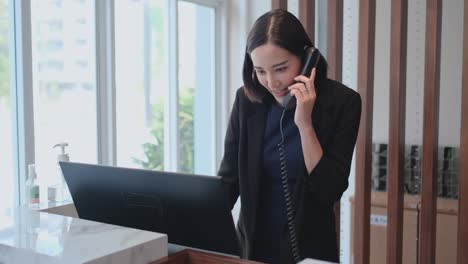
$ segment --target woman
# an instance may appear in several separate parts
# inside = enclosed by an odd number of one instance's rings
[[[313,45],[298,19],[286,11],[278,9],[266,13],[257,19],[248,36],[243,68],[243,78],[244,86],[237,91],[225,139],[225,153],[218,173],[227,187],[232,207],[240,194],[241,208],[237,229],[242,249],[240,257],[271,263],[293,263],[305,258],[311,258],[337,262],[339,260],[336,240],[334,206],[348,186],[348,177],[360,119],[361,101],[359,94],[340,83],[326,78],[327,66],[324,58],[320,57],[317,66],[305,76],[300,75],[305,50]],[[282,106],[284,96],[290,92],[296,99],[296,107],[289,111]],[[279,144],[284,138],[284,156],[286,166],[282,171]]]

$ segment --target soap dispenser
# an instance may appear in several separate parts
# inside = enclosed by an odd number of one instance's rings
[[[69,156],[66,152],[65,154],[65,146],[66,148],[69,144],[65,142],[61,142],[53,146],[53,148],[61,147],[61,152],[57,157],[57,162],[62,161],[70,161]]]
[[[60,152],[57,156],[56,170],[57,172],[60,183],[56,185],[49,187],[48,193],[49,199],[49,200],[54,201],[65,201],[70,199],[70,194],[61,169],[59,163],[60,161],[64,161],[66,162],[70,161],[69,155],[66,153],[65,149],[69,144],[65,142],[61,142],[53,146],[53,148],[60,148]]]

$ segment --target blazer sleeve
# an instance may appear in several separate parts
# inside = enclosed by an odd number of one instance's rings
[[[348,186],[348,180],[353,153],[357,137],[359,127],[361,112],[361,98],[358,93],[354,93],[348,101],[344,105],[337,119],[336,131],[332,137],[329,145],[323,151],[323,155],[313,170],[306,177],[305,182],[308,187],[317,197],[320,202],[330,205],[339,200]]]
[[[238,164],[239,148],[239,137],[240,133],[239,122],[239,116],[240,92],[243,92],[240,88],[236,95],[235,101],[232,108],[227,130],[226,132],[224,146],[224,152],[223,156],[218,173],[219,177],[220,175],[226,188],[229,198],[231,209],[236,202],[239,195],[239,183],[238,172],[239,168]]]

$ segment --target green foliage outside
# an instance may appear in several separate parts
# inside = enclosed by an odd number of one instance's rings
[[[193,130],[194,132],[193,116],[194,88],[187,88],[181,90],[179,101],[179,115],[178,120],[179,124],[179,145],[178,149],[179,153],[178,171],[193,173],[194,169],[194,151]],[[145,157],[144,161],[133,157],[133,161],[137,164],[146,169],[164,170],[164,103],[162,98],[158,98],[153,106],[153,116],[152,127],[150,132],[155,141],[144,143],[142,146]]]
[[[193,119],[194,97],[194,88],[186,88],[182,90],[179,100],[179,115],[178,119],[179,133],[179,144],[178,149],[179,153],[178,170],[182,172],[194,173],[194,124]]]
[[[153,105],[152,114],[152,127],[150,132],[155,141],[142,144],[143,151],[145,155],[145,160],[141,160],[136,158],[132,158],[132,160],[143,168],[147,169],[164,170],[164,105],[163,98],[158,97]]]
[[[6,0],[0,0],[0,100],[6,100],[7,103],[9,103],[9,80],[10,82],[9,75],[10,71],[9,70],[8,44],[9,46],[8,39],[9,34],[8,29],[8,5]]]

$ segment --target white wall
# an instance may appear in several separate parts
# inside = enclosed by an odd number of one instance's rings
[[[460,134],[461,104],[460,99],[461,94],[462,33],[463,27],[463,0],[458,0],[443,0],[442,27],[440,88],[439,137],[439,145],[459,146]],[[407,92],[406,115],[406,144],[422,144],[424,72],[424,56],[426,0],[417,0],[409,1],[408,12],[409,16],[408,25]],[[374,142],[388,143],[389,103],[389,60],[391,52],[390,41],[390,1],[377,0],[376,29],[375,62],[373,137]]]
[[[463,0],[443,0],[442,24],[441,61],[440,96],[439,129],[439,146],[447,145],[459,147],[460,143],[461,101],[461,89],[463,45],[463,13],[464,7]]]
[[[357,39],[358,33],[358,7],[353,0],[345,0],[343,4],[343,56],[342,75],[343,83],[352,89],[357,90],[357,59],[358,43]],[[355,162],[353,157],[349,178],[349,186],[347,190],[343,195],[341,201],[340,235],[340,257],[341,263],[349,263],[351,256],[351,216],[350,197],[354,195],[355,185]]]

